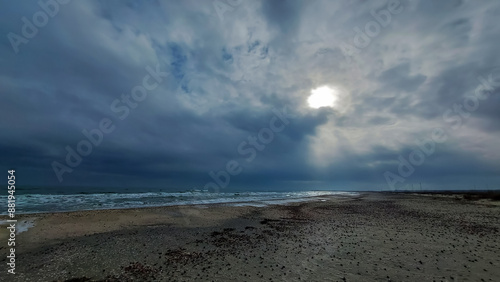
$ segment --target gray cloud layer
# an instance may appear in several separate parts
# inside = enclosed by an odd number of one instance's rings
[[[498,83],[486,92],[478,77],[499,81],[500,58],[498,54],[500,27],[497,22],[500,5],[497,1],[400,1],[401,13],[392,13],[386,26],[378,24],[379,31],[366,47],[356,47],[357,27],[363,31],[369,22],[376,21],[371,11],[388,11],[388,1],[347,1],[341,4],[330,1],[243,1],[239,3],[219,1],[225,9],[221,20],[212,1],[73,1],[61,5],[31,39],[23,36],[23,16],[33,23],[33,14],[43,10],[36,1],[1,2],[0,30],[3,37],[0,47],[0,90],[3,100],[0,104],[0,168],[17,168],[19,183],[40,186],[140,186],[178,189],[200,187],[211,181],[210,172],[224,170],[228,161],[235,160],[242,166],[242,173],[232,177],[228,188],[297,189],[333,188],[340,189],[390,189],[384,174],[388,171],[400,178],[396,186],[421,182],[431,188],[451,188],[494,187],[500,183],[500,157],[498,146],[500,124]],[[55,161],[65,165],[66,145],[75,148],[84,137],[82,130],[97,129],[102,118],[110,118],[117,129],[103,137],[103,141],[70,173],[64,173],[62,184],[51,166]],[[267,126],[275,115],[272,110],[286,107],[295,116],[250,163],[247,156],[238,152],[238,146]],[[142,83],[149,66],[170,74],[121,121],[119,113],[111,109],[112,102]],[[434,128],[442,128],[448,139],[435,145],[435,150],[407,177],[398,172],[399,155],[408,160],[420,140],[431,138]],[[336,88],[340,94],[337,108],[308,109],[306,101],[312,89],[324,85]],[[13,48],[11,32],[27,40]],[[468,96],[488,92],[486,99],[465,100]],[[350,57],[344,46],[356,48]]]

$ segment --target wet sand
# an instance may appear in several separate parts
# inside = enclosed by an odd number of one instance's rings
[[[2,228],[0,249],[4,270],[0,272],[0,281],[461,281],[497,281],[500,276],[500,247],[499,243],[500,207],[497,201],[464,199],[463,195],[431,195],[376,193],[364,193],[358,197],[323,197],[303,203],[264,207],[235,207],[220,205],[190,206],[25,215],[23,219],[34,219],[35,227],[17,235],[16,264],[16,275],[8,275],[6,264],[7,245],[5,228]]]

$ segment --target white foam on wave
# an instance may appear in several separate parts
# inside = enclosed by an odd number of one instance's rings
[[[88,210],[119,209],[143,207],[150,207],[180,205],[234,204],[249,203],[246,205],[261,206],[276,204],[284,204],[297,201],[304,201],[312,197],[329,196],[355,196],[360,194],[355,192],[317,191],[281,192],[264,192],[214,193],[197,191],[195,192],[173,192],[117,193],[79,194],[58,195],[34,194],[18,195],[16,206],[19,206],[18,213],[34,213]],[[0,196],[0,199],[6,201],[6,196]]]

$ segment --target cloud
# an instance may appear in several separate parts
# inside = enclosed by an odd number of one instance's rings
[[[225,11],[223,22],[217,15],[212,2],[193,1],[115,1],[71,2],[61,7],[56,16],[15,53],[6,35],[10,32],[22,34],[22,17],[31,18],[40,8],[36,1],[8,4],[9,8],[0,10],[0,30],[4,36],[0,48],[0,71],[1,167],[25,171],[18,183],[39,186],[141,186],[177,189],[200,187],[210,181],[209,172],[223,169],[228,160],[235,159],[243,164],[243,172],[232,180],[229,189],[283,189],[284,185],[294,189],[333,188],[344,189],[386,189],[384,171],[396,171],[399,154],[405,156],[416,148],[415,141],[429,136],[435,127],[446,129],[449,138],[407,181],[418,181],[437,187],[474,184],[479,176],[492,185],[499,183],[500,155],[496,154],[496,141],[499,137],[498,88],[472,112],[459,129],[453,129],[451,122],[443,119],[443,114],[472,94],[481,85],[478,76],[486,77],[496,67],[500,66],[497,15],[500,6],[497,2],[441,1],[401,1],[403,12],[392,15],[390,23],[349,63],[340,48],[343,41],[352,44],[356,26],[362,29],[373,19],[372,12],[387,8],[387,1],[334,3],[330,1],[244,1],[232,10]],[[74,148],[83,137],[82,130],[97,128],[102,118],[110,118],[116,127],[73,172],[65,174],[60,184],[50,164],[54,161],[64,163],[67,145]],[[296,116],[250,164],[238,152],[238,145],[268,125],[274,110],[286,107]],[[170,75],[122,120],[111,109],[111,103],[142,83],[148,67],[158,66]],[[336,86],[342,95],[337,108],[309,109],[306,102],[311,90],[323,85]]]

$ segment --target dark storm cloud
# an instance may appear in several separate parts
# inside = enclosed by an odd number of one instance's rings
[[[401,1],[402,14],[392,14],[390,23],[349,63],[339,47],[342,41],[352,41],[355,26],[364,29],[368,22],[376,20],[371,13],[388,8],[388,1],[352,1],[347,4],[337,4],[330,1],[244,1],[234,9],[225,11],[221,21],[211,1],[74,1],[59,5],[59,11],[26,42],[17,44],[17,54],[8,34],[23,36],[23,17],[32,22],[35,13],[43,10],[36,0],[2,4],[0,11],[0,92],[3,98],[0,107],[0,152],[2,169],[14,167],[21,172],[19,183],[40,186],[151,186],[175,189],[201,187],[211,180],[208,172],[224,170],[228,161],[237,160],[244,172],[232,178],[229,188],[306,189],[317,187],[385,189],[384,171],[397,171],[399,154],[408,159],[418,140],[429,138],[434,127],[444,128],[448,137],[405,182],[420,181],[436,187],[447,182],[452,189],[454,174],[464,186],[480,177],[498,185],[500,172],[497,145],[500,121],[498,84],[462,121],[459,128],[453,129],[460,117],[453,108],[456,103],[465,109],[464,100],[482,86],[478,76],[486,78],[500,63],[496,19],[500,6],[496,1]],[[71,173],[65,173],[61,184],[51,166],[54,161],[66,165],[67,147],[75,148],[85,137],[81,131],[96,129],[103,118],[109,118],[115,127]],[[282,131],[274,133],[273,139],[249,161],[249,153],[242,154],[237,148],[269,126],[277,110],[294,114]],[[150,74],[147,67],[169,73],[135,108],[129,105],[126,117],[111,106],[117,99],[120,106],[126,105],[123,99]],[[340,94],[336,107],[316,110],[307,107],[306,101],[311,89],[324,85],[335,87]],[[442,115],[452,109],[448,121]]]
[[[264,1],[262,9],[264,14],[270,25],[278,27],[281,33],[285,35],[290,35],[294,34],[299,27],[300,23],[300,11],[302,7],[303,3],[302,1],[290,0],[279,0],[277,1]]]

